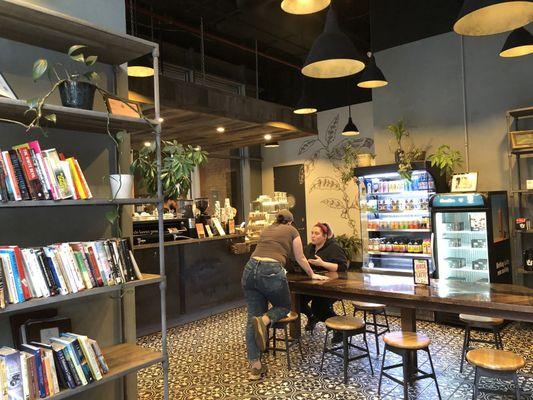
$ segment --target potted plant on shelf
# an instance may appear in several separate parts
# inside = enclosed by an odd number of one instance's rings
[[[164,196],[174,198],[183,198],[187,196],[191,186],[191,174],[195,167],[199,166],[207,161],[208,153],[204,151],[199,147],[194,147],[190,145],[183,145],[174,140],[172,141],[162,141],[161,158],[161,178]],[[155,143],[151,143],[150,146],[144,146],[138,153],[131,166],[131,171],[134,173],[138,172],[141,177],[141,184],[144,185],[150,194],[155,196],[157,193],[157,166],[155,150],[156,150]]]
[[[391,140],[395,141],[396,148],[394,152],[395,158],[395,163],[400,163],[402,156],[404,152],[403,147],[403,138],[409,137],[409,133],[406,128],[403,120],[399,120],[396,124],[392,124],[387,127],[388,131],[394,136]]]
[[[36,81],[48,72],[48,77],[53,84],[52,89],[42,98],[28,101],[31,110],[39,111],[39,102],[44,102],[58,88],[63,106],[67,107],[91,110],[93,106],[96,85],[93,83],[99,79],[99,75],[95,71],[90,69],[97,62],[97,56],[93,55],[86,56],[80,51],[87,47],[83,45],[74,45],[69,48],[67,53],[71,60],[83,66],[86,71],[83,73],[77,70],[69,70],[62,63],[57,63],[50,65],[46,59],[40,59],[36,60],[33,66],[33,79]]]
[[[431,154],[428,159],[433,167],[437,167],[440,169],[441,175],[446,176],[449,185],[452,177],[459,167],[460,168],[462,166],[463,160],[461,153],[457,150],[453,150],[449,145],[441,145],[434,154]]]
[[[361,253],[362,243],[361,239],[354,236],[350,236],[343,234],[344,235],[335,236],[335,239],[339,246],[343,249],[351,264],[355,261],[357,255]]]
[[[401,153],[399,162],[398,163],[398,172],[400,176],[404,179],[411,180],[412,174],[412,163],[418,161],[425,161],[425,157],[426,151],[415,147],[408,151]]]

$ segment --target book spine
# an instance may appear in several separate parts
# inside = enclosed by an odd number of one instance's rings
[[[31,250],[39,267],[43,273],[44,279],[45,277],[45,282],[49,290],[51,296],[55,296],[59,293],[59,289],[58,282],[54,276],[52,271],[44,261],[42,257],[42,252],[36,251]]]
[[[53,168],[45,152],[41,152],[40,155],[42,159],[44,168],[46,172],[50,185],[52,193],[52,198],[55,200],[60,200],[61,196],[59,192],[59,187]]]
[[[79,176],[74,163],[74,159],[75,158],[71,157],[66,160],[67,161],[74,186],[77,196],[82,199],[87,199],[87,195],[85,192]]]
[[[28,368],[30,376],[30,397],[32,400],[40,398],[39,397],[39,390],[37,378],[36,364],[35,359],[35,355],[33,354],[27,353],[28,355]]]
[[[10,266],[10,270],[13,276],[14,283],[14,287],[17,301],[15,302],[22,302],[25,300],[20,279],[18,273],[18,269],[16,263],[16,259],[13,250],[7,250],[7,254],[9,255]]]
[[[136,276],[134,270],[132,262],[130,258],[129,251],[126,239],[122,239],[119,241],[120,247],[120,253],[122,257],[124,265],[125,265],[127,273],[128,281],[132,281],[136,280]]]
[[[31,200],[31,196],[25,179],[21,164],[16,151],[12,150],[8,151],[10,157],[13,168],[15,173],[15,177],[19,188],[22,200]]]
[[[60,166],[63,171],[63,173],[65,176],[69,191],[72,195],[72,199],[81,199],[80,195],[79,194],[76,190],[75,184],[74,184],[70,169],[69,163],[65,160],[60,160]]]
[[[7,286],[7,284],[5,280],[4,270],[3,261],[3,260],[0,256],[0,310],[5,309],[6,305],[6,298],[5,293],[4,291]],[[0,399],[1,400],[1,396]]]
[[[6,183],[7,178],[5,169],[2,157],[0,157],[0,200],[1,202],[5,202],[9,201],[9,197],[7,185],[7,181]]]
[[[40,155],[36,154],[34,150],[30,148],[30,154],[33,162],[35,166],[36,171],[43,190],[44,195],[44,199],[52,199],[49,183],[46,177],[43,164]]]
[[[90,339],[89,338],[89,342],[91,345],[99,362],[100,367],[103,373],[106,374],[109,372],[109,368],[102,353],[101,349],[96,340]]]
[[[120,255],[119,257],[117,245],[115,240],[108,240],[110,251],[112,255],[113,260],[115,267],[115,271],[118,277],[119,281],[119,283],[124,283],[125,279],[124,270],[121,264]]]
[[[7,288],[8,292],[8,301],[10,304],[14,304],[18,302],[18,299],[16,293],[16,287],[14,274],[12,270],[10,257],[9,254],[0,252],[0,256],[2,259],[2,263],[4,270],[4,274]]]
[[[66,360],[63,350],[58,350],[53,352],[55,353],[57,364],[62,373],[66,387],[71,389],[76,387],[76,383]]]
[[[54,149],[50,149],[42,151],[46,156],[49,162],[57,183],[58,185],[59,199],[67,199],[73,196],[68,184],[67,179],[63,170],[61,166],[61,161],[56,150]]]
[[[21,163],[22,170],[26,178],[28,185],[28,189],[33,199],[38,200],[42,200],[45,198],[43,188],[41,182],[37,173],[36,167],[33,162],[30,151],[29,152],[29,147],[19,147],[16,151],[18,152]]]
[[[18,185],[13,166],[11,160],[11,158],[8,151],[3,151],[2,156],[4,163],[4,165],[8,179],[9,185],[11,188],[14,201],[22,200],[21,194]]]
[[[69,290],[62,272],[60,268],[56,264],[53,259],[47,256],[44,249],[38,254],[44,264],[48,266],[53,275],[56,282],[58,288],[59,294],[64,295],[69,293]]]
[[[43,383],[46,395],[46,396],[50,396],[52,394],[50,390],[51,381],[50,380],[50,366],[48,360],[44,351],[44,349],[39,349],[40,353],[41,360],[43,373]]]
[[[89,289],[93,287],[91,278],[86,266],[84,262],[84,258],[80,251],[74,251],[74,256],[78,266],[78,268],[80,272],[86,288]]]
[[[28,283],[24,269],[24,263],[22,255],[21,250],[18,246],[13,246],[14,253],[16,260],[19,277],[24,298],[27,300],[31,298],[31,296]]]
[[[42,296],[38,279],[33,269],[33,264],[30,259],[31,255],[29,249],[22,249],[22,256],[24,260],[25,271],[29,285],[30,291],[32,298],[38,298]]]
[[[33,274],[34,280],[34,284],[39,286],[41,296],[46,298],[51,296],[51,290],[48,282],[47,281],[48,278],[44,269],[39,263],[33,249],[26,249],[28,263],[32,265]]]
[[[100,286],[105,286],[107,285],[107,281],[104,268],[101,266],[96,252],[94,243],[92,243],[87,246],[87,248],[91,261],[95,267],[98,272],[99,279],[98,283],[99,281]]]
[[[83,247],[86,260],[86,264],[87,263],[94,278],[95,282],[95,286],[99,287],[103,286],[103,280],[101,275],[97,263],[96,265],[96,260],[94,257],[94,253],[92,256],[90,250],[90,246],[84,245]]]
[[[29,374],[26,357],[24,353],[19,353],[20,358],[21,374],[22,383],[23,399],[28,400],[30,399],[30,381]]]
[[[115,285],[115,281],[112,272],[111,267],[109,264],[108,258],[104,242],[98,240],[95,244],[96,254],[98,258],[99,263],[102,267],[104,271],[105,279],[107,281],[107,285],[111,286]]]
[[[74,357],[74,355],[66,345],[63,349],[63,354],[72,374],[72,376],[74,380],[76,386],[81,386],[86,384],[86,380],[84,384],[84,382],[79,374],[82,372],[80,368],[78,371],[78,365],[73,357]]]
[[[87,197],[85,198],[91,199],[93,196],[84,174],[77,160],[77,159],[74,158],[74,162],[77,173],[79,177],[85,193]]]
[[[51,394],[55,394],[59,393],[59,385],[57,373],[57,370],[54,359],[53,351],[49,349],[45,350],[47,360],[48,360],[50,368],[50,378],[49,382],[50,386],[50,390]]]
[[[80,363],[80,365],[86,378],[88,383],[93,382],[94,378],[91,373],[86,357],[85,357],[80,345],[78,339],[76,339],[71,342],[71,344]]]
[[[23,382],[21,378],[21,365],[20,354],[18,351],[5,355],[0,356],[5,360],[6,377],[8,382],[8,399],[20,399],[24,398]]]

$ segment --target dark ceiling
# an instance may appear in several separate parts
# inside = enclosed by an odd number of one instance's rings
[[[249,85],[255,85],[255,40],[258,50],[260,99],[294,106],[301,91],[301,75],[299,70],[314,40],[322,31],[326,12],[300,16],[285,14],[280,7],[280,0],[125,0],[128,7],[128,27],[131,31],[131,14],[133,10],[134,33],[164,43],[171,43],[200,54],[201,46],[199,31],[201,18],[203,20],[205,36],[204,44],[205,54],[211,58],[226,61],[248,71],[242,75]],[[463,0],[333,0],[342,27],[363,54],[370,50],[378,51],[438,34],[450,31]],[[355,76],[343,79],[327,80],[311,80],[307,83],[321,110],[371,100],[371,91],[357,88]],[[162,55],[165,60],[165,47],[162,43]],[[211,66],[207,63],[206,68],[208,73]]]

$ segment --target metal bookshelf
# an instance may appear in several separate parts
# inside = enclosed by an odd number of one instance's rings
[[[148,54],[152,54],[154,71],[154,95],[155,117],[151,122],[154,127],[157,158],[157,172],[159,178],[161,173],[161,126],[159,122],[160,114],[159,87],[159,48],[157,44],[126,34],[112,31],[83,20],[21,0],[2,0],[0,4],[0,37],[11,40],[64,53],[72,44],[85,44],[91,49],[91,53],[99,56],[97,61],[116,66]],[[72,301],[113,291],[121,291],[141,285],[159,283],[160,292],[162,347],[161,352],[145,349],[130,343],[120,343],[102,350],[110,367],[110,371],[102,380],[70,390],[65,390],[49,399],[64,399],[156,364],[162,364],[164,389],[164,399],[168,400],[168,355],[167,351],[166,290],[163,226],[163,201],[161,179],[158,180],[157,199],[136,199],[114,200],[104,199],[45,201],[27,201],[11,202],[0,204],[0,209],[22,207],[77,206],[94,206],[139,204],[149,203],[156,204],[159,212],[158,226],[159,230],[159,256],[160,268],[159,275],[146,275],[143,280],[116,286],[86,290],[80,293],[46,299],[37,299],[10,306],[1,312],[0,316],[15,311],[35,309],[55,302]],[[109,115],[104,112],[74,109],[48,104],[46,108],[57,115],[57,122],[52,128],[80,132],[96,132],[104,134],[108,118],[111,131],[125,130],[133,134],[150,131],[150,127],[143,119]],[[0,103],[0,117],[24,121],[26,106],[23,101],[1,98]],[[118,296],[120,302],[123,296]]]
[[[531,195],[533,195],[533,190],[524,188],[527,177],[527,168],[523,168],[524,160],[531,160],[531,155],[533,155],[533,147],[518,148],[513,149],[511,137],[512,132],[525,129],[524,125],[525,119],[530,119],[529,125],[533,124],[533,107],[528,107],[507,111],[506,115],[507,123],[508,149],[510,197],[511,220],[512,246],[512,254],[514,262],[514,278],[528,287],[533,287],[533,271],[526,271],[522,263],[522,252],[526,246],[533,247],[533,242],[532,237],[533,230],[523,231],[517,231],[515,228],[515,218],[520,217],[526,217],[533,218],[531,211]]]

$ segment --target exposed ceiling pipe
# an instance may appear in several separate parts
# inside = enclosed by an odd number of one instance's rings
[[[200,36],[201,34],[201,30],[192,26],[190,26],[182,22],[166,16],[160,15],[138,6],[135,6],[135,13],[150,17],[166,24],[171,25]],[[204,32],[204,37],[216,41],[252,54],[256,53],[255,49],[239,44],[214,34],[208,32]],[[262,52],[258,52],[257,55],[261,57],[287,66],[295,69],[300,70],[301,66],[289,62]],[[130,8],[129,3],[126,3],[126,7]]]

